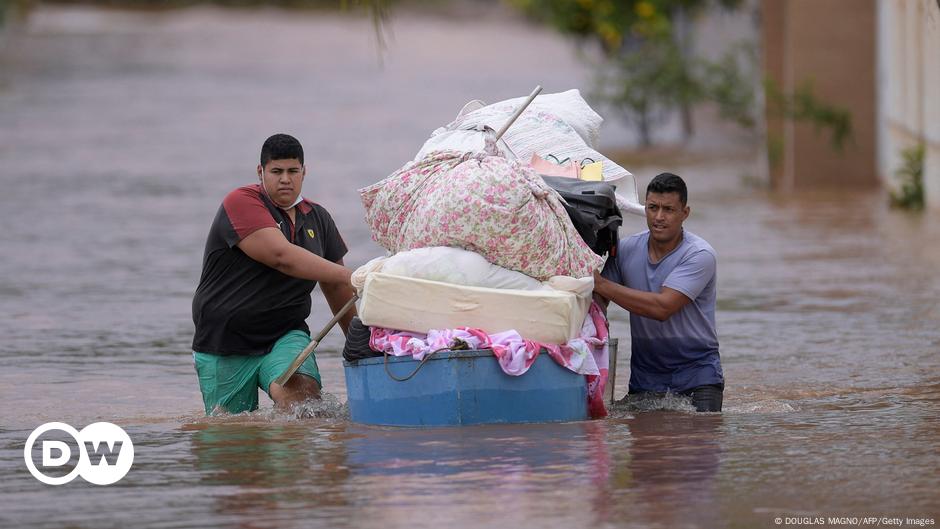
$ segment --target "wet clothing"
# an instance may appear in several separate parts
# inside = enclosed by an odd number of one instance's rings
[[[719,385],[706,385],[690,389],[678,394],[699,412],[721,412],[723,400],[723,387]],[[668,394],[657,392],[631,392],[618,402],[638,410],[671,409]]]
[[[286,370],[301,351],[310,343],[311,339],[307,333],[296,330],[287,333],[274,343],[271,352],[262,356],[223,356],[197,352],[193,353],[194,363],[197,373],[207,415],[212,415],[218,412],[237,413],[258,409],[258,387],[270,395],[270,384]],[[322,386],[315,355],[311,354],[301,365],[296,372],[312,377]]]
[[[329,213],[321,206],[305,199],[295,206],[296,223],[267,196],[259,183],[236,189],[226,196],[211,226],[206,244],[201,278],[193,300],[192,311],[195,328],[193,350],[206,354],[255,356],[268,354],[276,342],[289,331],[296,330],[310,334],[305,321],[311,310],[310,295],[317,282],[291,277],[249,257],[236,246],[238,242],[259,229],[270,227],[278,228],[290,242],[332,262],[337,262],[346,254],[347,249]]]
[[[630,392],[684,393],[699,387],[712,385],[723,388],[724,381],[720,361],[715,318],[717,257],[713,248],[703,239],[686,230],[679,245],[657,263],[651,262],[648,249],[650,235],[648,230],[619,241],[617,257],[609,259],[602,273],[604,277],[635,290],[659,293],[665,287],[677,290],[692,300],[664,322],[630,313],[632,341]]]
[[[704,385],[682,393],[684,395],[690,397],[691,401],[697,412],[719,412],[722,410],[723,396],[723,385]]]

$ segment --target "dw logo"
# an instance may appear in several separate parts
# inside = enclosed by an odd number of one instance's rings
[[[67,424],[59,422],[49,422],[38,427],[29,435],[24,448],[24,457],[27,468],[36,479],[48,485],[62,485],[70,482],[78,475],[90,483],[98,485],[110,485],[122,479],[130,469],[134,459],[134,450],[132,441],[123,429],[111,423],[99,422],[91,424],[79,431]],[[49,438],[41,440],[41,466],[46,473],[39,469],[34,462],[33,448],[39,438],[44,435]],[[68,467],[74,452],[78,454],[78,460],[73,469],[63,475],[63,469]],[[72,438],[62,441],[63,433]],[[50,439],[57,434],[60,439]],[[73,452],[72,447],[77,445],[77,450]],[[75,442],[70,447],[70,440]]]

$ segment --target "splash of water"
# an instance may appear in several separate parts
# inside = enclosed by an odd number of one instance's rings
[[[671,393],[667,393],[662,395],[645,395],[641,396],[635,395],[628,395],[622,399],[614,403],[610,408],[611,414],[616,416],[637,412],[662,411],[676,411],[692,413],[696,412],[695,408],[688,397]]]
[[[287,412],[274,410],[279,415],[287,415],[288,418],[297,419],[308,419],[312,418],[323,419],[348,420],[349,416],[348,406],[345,402],[341,402],[335,395],[323,392],[320,399],[311,399],[297,404],[293,406]]]
[[[787,413],[797,411],[790,403],[779,400],[764,400],[753,402],[744,402],[724,407],[724,413],[737,414],[759,414],[782,413]]]
[[[326,419],[332,421],[349,421],[348,406],[335,395],[323,392],[320,399],[312,399],[296,404],[285,410],[274,406],[233,414],[218,410],[208,417],[193,417],[191,423],[242,422],[248,423],[263,422],[280,423],[314,419]]]

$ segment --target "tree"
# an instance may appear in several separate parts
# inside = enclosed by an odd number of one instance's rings
[[[691,55],[688,17],[713,4],[733,9],[741,0],[508,0],[537,19],[582,40],[598,44],[605,58],[596,77],[595,96],[617,110],[625,120],[634,125],[644,145],[652,144],[652,128],[675,110],[680,111],[685,137],[690,136],[694,130],[690,109],[698,102],[709,97],[713,92],[707,81],[721,77],[726,85],[739,70],[734,69],[717,76],[718,70],[729,63],[712,64]],[[741,79],[741,84],[750,84],[749,80]],[[730,94],[725,85],[725,96]]]

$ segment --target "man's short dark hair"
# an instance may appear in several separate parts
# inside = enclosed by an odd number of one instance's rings
[[[652,179],[649,183],[646,190],[646,194],[653,193],[663,194],[668,193],[677,193],[683,206],[687,206],[687,200],[688,196],[686,184],[682,178],[672,173],[661,173]]]
[[[274,134],[265,141],[261,149],[260,162],[263,167],[272,160],[297,159],[303,166],[304,162],[304,156],[303,149],[299,141],[295,138],[287,134]]]

